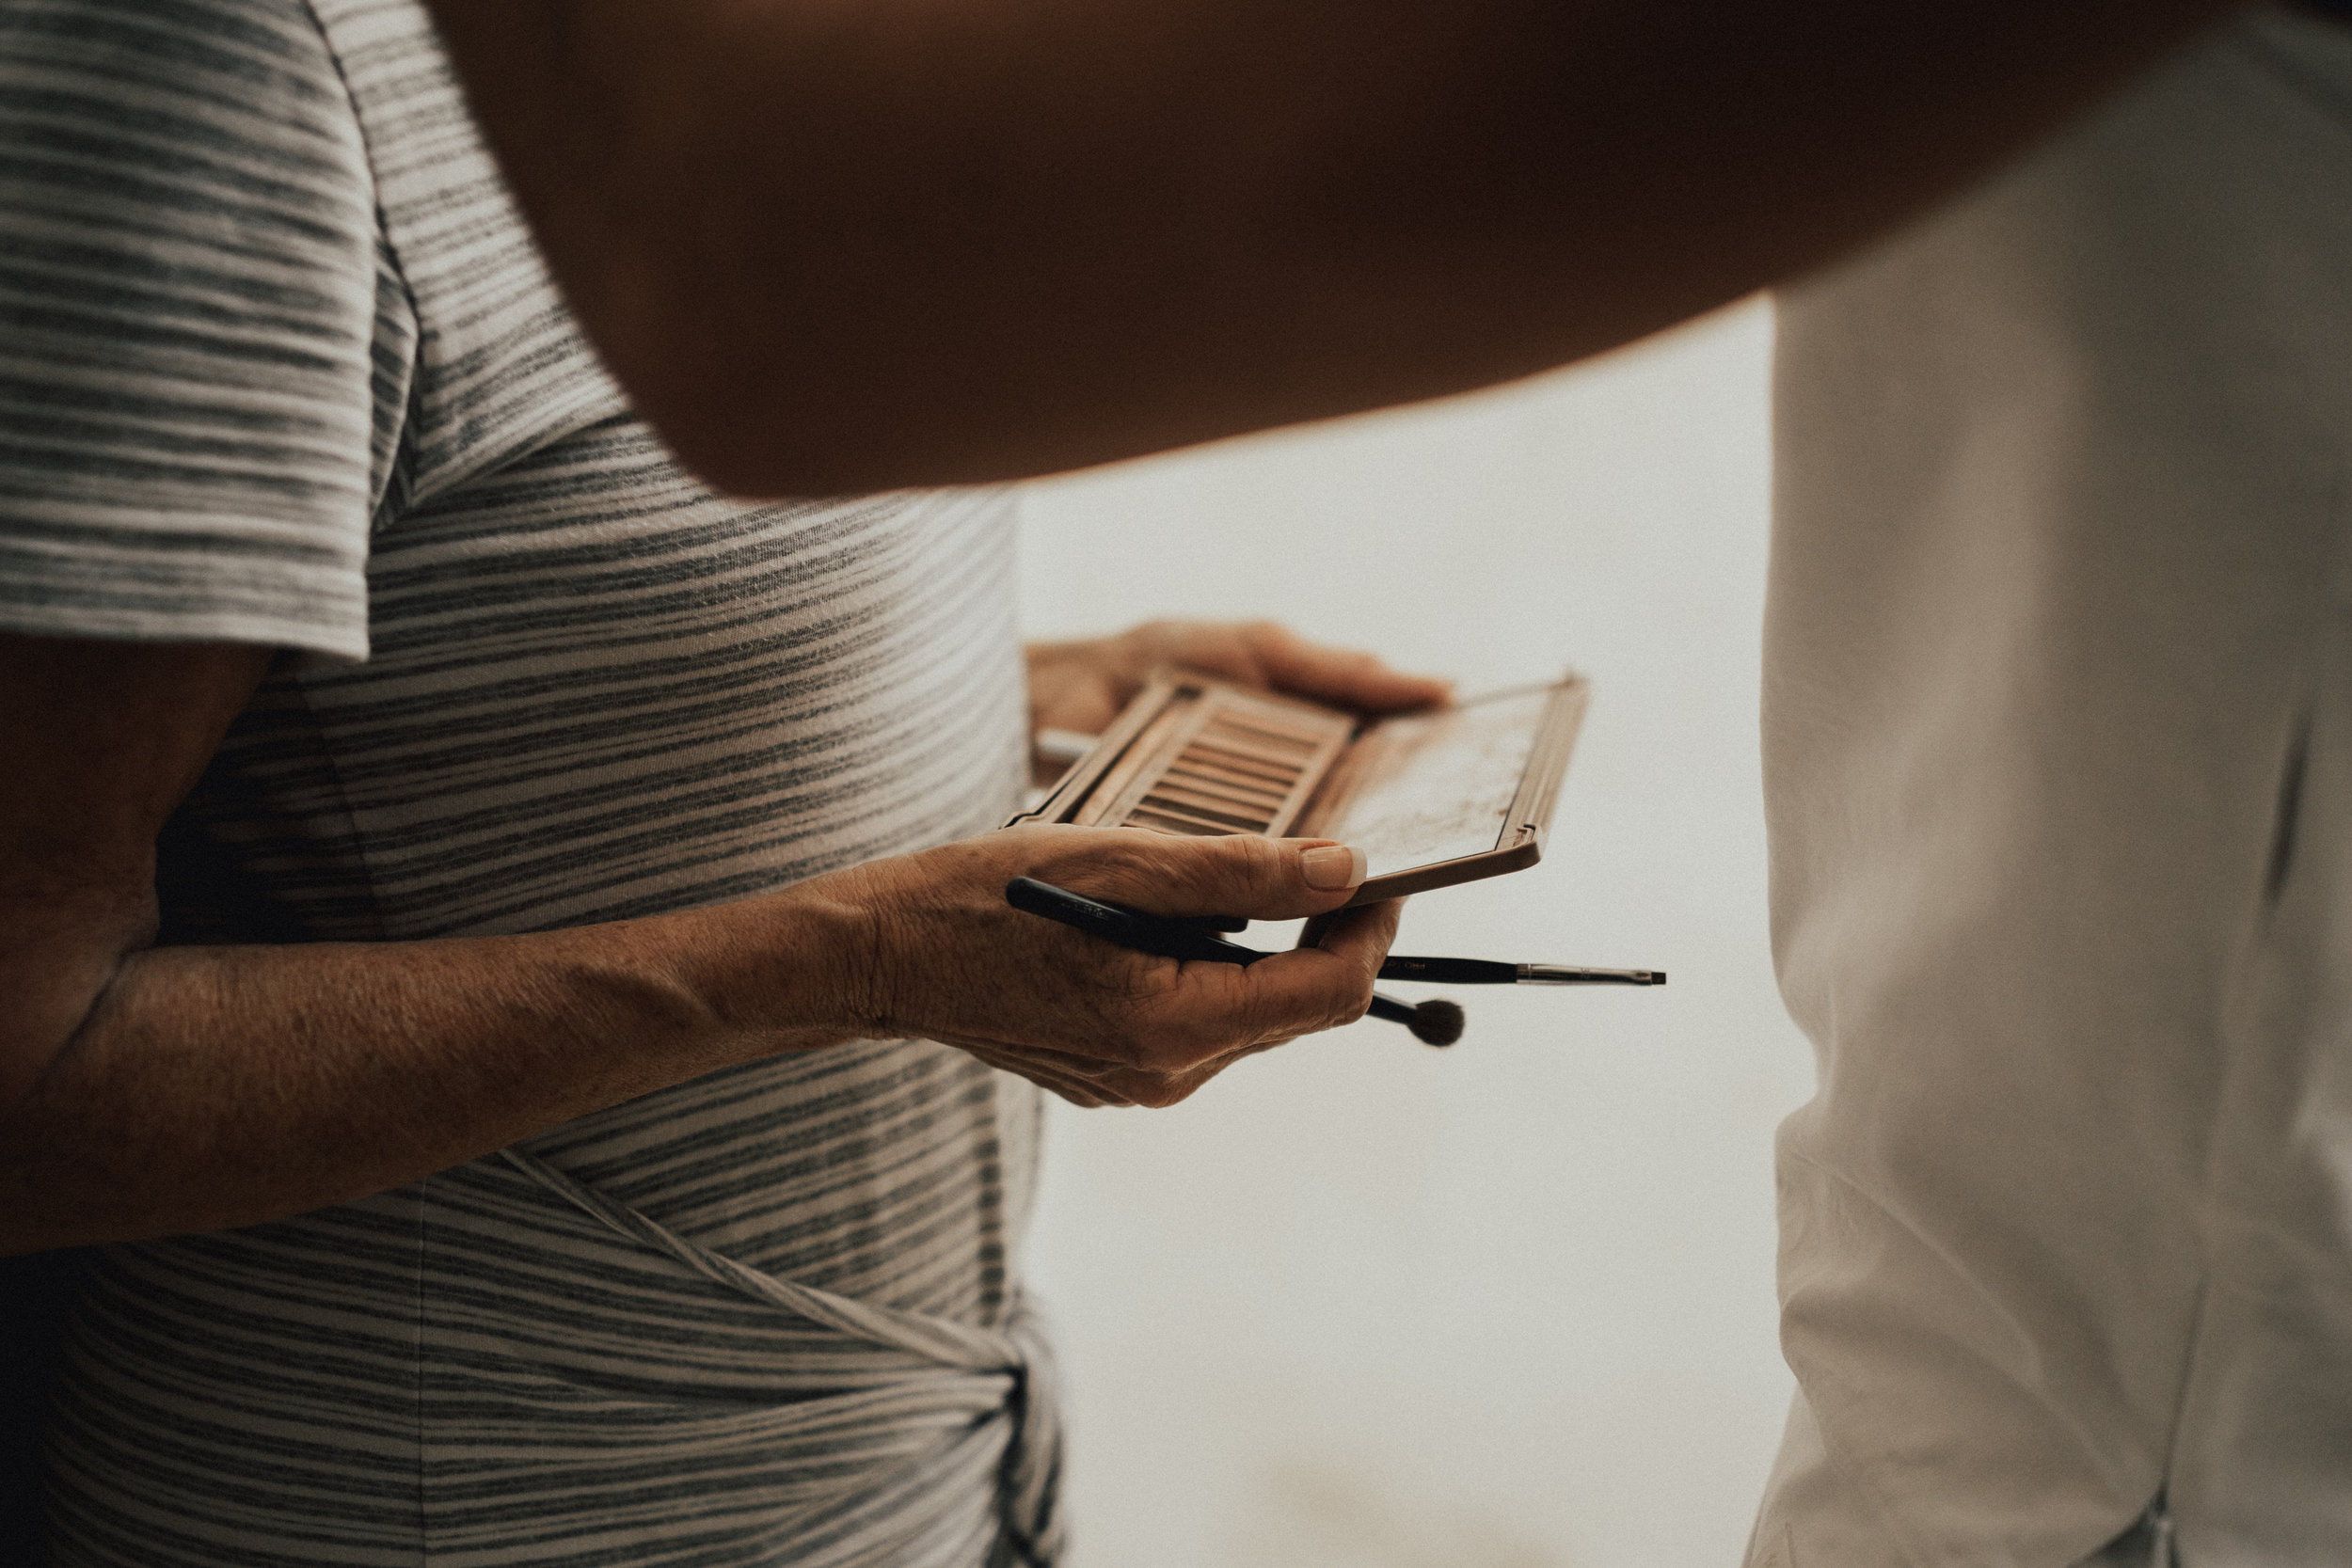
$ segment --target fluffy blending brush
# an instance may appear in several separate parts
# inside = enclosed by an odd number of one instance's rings
[[[1371,1015],[1405,1024],[1420,1041],[1434,1047],[1447,1047],[1456,1042],[1465,1031],[1466,1016],[1462,1007],[1449,1000],[1435,997],[1412,1006],[1375,991],[1368,1010]]]
[[[1025,877],[1008,882],[1005,898],[1015,908],[1073,927],[1130,949],[1180,959],[1249,964],[1268,954],[1227,940],[1217,932],[1237,929],[1246,923],[1214,917],[1160,917],[1084,897],[1050,883]],[[1589,968],[1392,955],[1382,964],[1378,977],[1459,984],[1614,985],[1654,986],[1665,984],[1664,971]],[[1461,1038],[1466,1018],[1460,1006],[1439,998],[1412,1005],[1375,992],[1369,1011],[1372,1015],[1406,1024],[1418,1039],[1434,1046],[1448,1046]]]

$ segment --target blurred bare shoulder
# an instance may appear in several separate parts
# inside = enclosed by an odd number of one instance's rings
[[[1797,0],[1772,6],[1702,0],[430,0],[478,112],[585,326],[647,416],[707,477],[738,491],[839,491],[1038,473],[1507,380],[1601,351],[1826,261],[1985,173],[2237,8],[2237,0]]]

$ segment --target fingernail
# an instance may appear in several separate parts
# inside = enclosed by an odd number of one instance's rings
[[[1360,848],[1340,846],[1325,846],[1304,850],[1301,859],[1302,871],[1308,886],[1322,891],[1335,891],[1352,888],[1362,882],[1367,873],[1366,856]]]

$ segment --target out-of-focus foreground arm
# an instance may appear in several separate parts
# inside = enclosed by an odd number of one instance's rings
[[[1036,473],[1497,382],[1602,351],[1822,262],[1983,173],[2236,7],[2233,0],[432,0],[476,107],[577,310],[638,404],[691,463],[723,486],[751,491],[838,491]]]

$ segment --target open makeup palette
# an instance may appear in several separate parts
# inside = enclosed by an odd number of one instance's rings
[[[1573,673],[1552,684],[1501,691],[1441,708],[1373,719],[1175,671],[1158,673],[1037,806],[1012,821],[1134,827],[1182,834],[1249,833],[1333,839],[1364,850],[1369,874],[1351,904],[1387,898],[1521,869],[1536,863],[1587,700],[1587,684]]]

